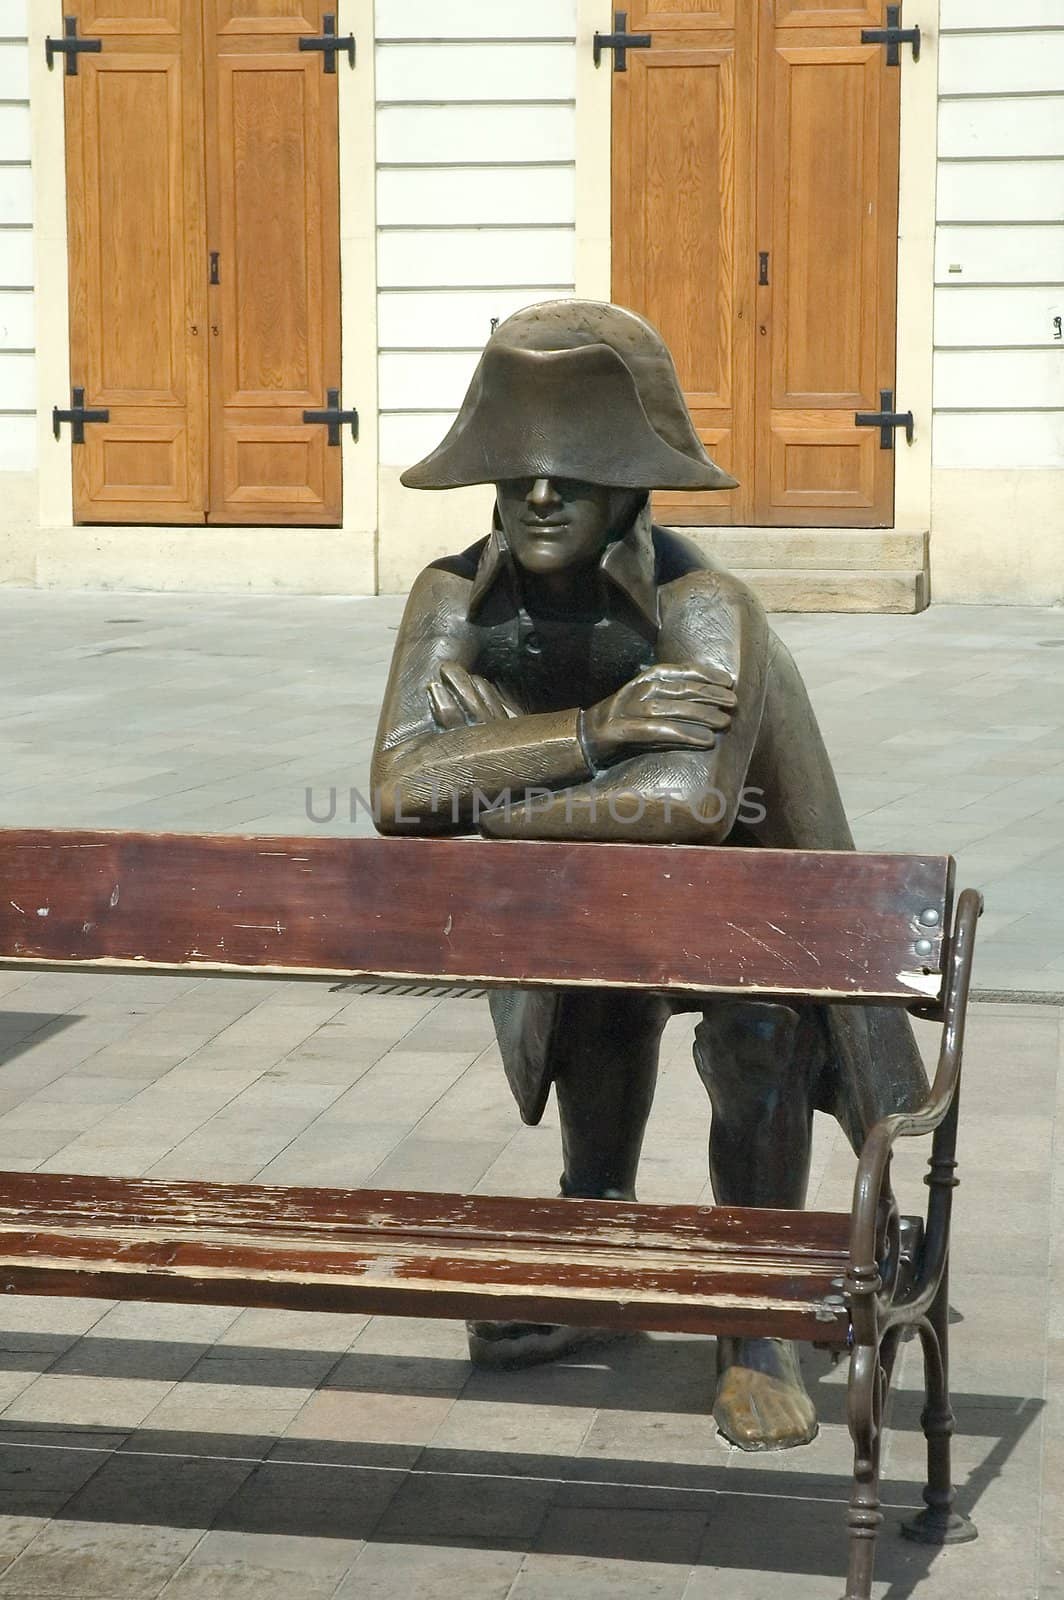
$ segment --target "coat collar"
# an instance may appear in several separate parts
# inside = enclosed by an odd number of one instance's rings
[[[658,590],[655,575],[656,566],[649,501],[649,496],[625,533],[607,546],[600,560],[599,569],[612,585],[622,591],[656,630],[660,624]],[[473,620],[488,595],[502,578],[511,578],[513,563],[496,511],[492,529],[482,551],[468,601],[468,617]],[[515,586],[511,582],[509,586],[517,606]]]

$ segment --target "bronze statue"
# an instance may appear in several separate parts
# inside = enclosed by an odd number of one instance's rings
[[[463,552],[431,563],[413,586],[400,631],[377,734],[373,773],[383,832],[480,832],[487,836],[850,849],[854,846],[829,761],[799,673],[750,589],[682,538],[650,523],[650,490],[728,488],[734,482],[709,459],[695,432],[661,335],[640,317],[617,306],[569,299],[532,306],[503,322],[485,348],[459,415],[440,447],[402,476],[408,486],[434,490],[493,481],[498,497],[491,533]],[[695,1062],[713,1105],[708,1162],[718,1203],[791,1208],[805,1204],[813,1109],[831,1110],[856,1148],[878,1117],[924,1100],[926,1081],[906,1017],[893,1009],[707,998],[678,1004],[704,1013],[696,1031]],[[507,1075],[525,1122],[538,1122],[553,1082],[559,1101],[564,1162],[562,1195],[630,1199],[653,1094],[661,1030],[677,1004],[652,995],[582,990],[497,992],[490,1003]],[[720,1339],[714,1416],[725,1438],[748,1450],[808,1443],[818,1426],[792,1345],[776,1339]],[[476,1322],[469,1327],[472,1359],[497,1366],[549,1359],[587,1336],[586,1330]],[[683,939],[683,928],[661,927],[662,940]]]

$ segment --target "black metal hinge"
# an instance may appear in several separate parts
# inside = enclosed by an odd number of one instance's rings
[[[102,49],[102,39],[79,38],[77,34],[77,17],[67,16],[64,19],[64,36],[60,39],[54,39],[50,36],[46,37],[45,44],[46,63],[50,71],[53,67],[55,54],[63,54],[66,58],[66,76],[78,75],[78,55],[85,53],[99,53]]]
[[[920,59],[921,35],[919,25],[906,29],[901,27],[901,4],[889,4],[886,8],[886,25],[881,28],[863,29],[860,36],[863,43],[881,43],[887,45],[886,64],[892,67],[900,66],[899,46],[903,43],[908,43],[912,46],[914,62]]]
[[[614,51],[613,71],[618,72],[627,71],[627,50],[650,48],[652,41],[650,34],[631,34],[627,32],[627,24],[628,12],[618,10],[614,15],[614,32],[607,34],[602,34],[596,31],[593,38],[593,61],[596,68],[600,65],[602,49],[610,49]]]
[[[52,416],[54,438],[59,439],[61,423],[71,423],[71,444],[81,445],[85,443],[84,427],[85,423],[107,423],[110,419],[109,409],[86,409],[84,404],[85,392],[84,387],[73,387],[71,391],[72,403],[69,409],[54,407]]]
[[[325,14],[323,18],[323,35],[311,38],[301,37],[299,41],[299,50],[322,52],[324,60],[324,71],[328,74],[336,74],[336,51],[346,52],[350,65],[354,68],[356,56],[356,45],[353,33],[342,38],[336,36],[336,14]]]
[[[357,410],[344,410],[340,408],[340,389],[327,389],[327,407],[322,410],[304,410],[303,421],[309,424],[322,424],[328,426],[328,444],[332,446],[340,446],[340,427],[345,424],[350,424],[353,438],[357,441],[359,420]]]
[[[855,413],[855,425],[859,427],[878,427],[880,431],[880,448],[885,450],[894,449],[894,431],[899,428],[904,428],[907,442],[912,445],[914,434],[914,417],[912,412],[900,413],[894,410],[894,392],[889,390],[880,391],[881,410],[877,413]]]

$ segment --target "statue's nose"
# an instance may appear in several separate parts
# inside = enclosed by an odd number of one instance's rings
[[[535,480],[527,498],[527,504],[539,514],[545,514],[555,507],[560,503],[560,497],[550,477],[542,477]]]

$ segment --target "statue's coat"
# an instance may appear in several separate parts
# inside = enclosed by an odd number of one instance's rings
[[[681,538],[652,524],[645,506],[626,533],[606,548],[584,614],[529,612],[523,601],[519,577],[499,529],[460,555],[436,561],[421,574],[411,593],[398,638],[378,730],[373,771],[384,831],[481,832],[490,836],[752,845],[805,849],[853,849],[853,841],[831,767],[802,679],[751,590]],[[590,768],[579,738],[578,709],[592,706],[656,661],[730,675],[739,701],[731,725],[711,751],[659,751],[629,758],[596,775]],[[878,1117],[922,1102],[927,1082],[906,1014],[895,1007],[808,1006],[820,1015],[827,1044],[816,1103],[835,1114],[855,1147]],[[553,1077],[560,1003],[556,992],[514,991],[493,996],[492,1009],[508,1078],[525,1121],[539,1121]],[[503,690],[522,714],[446,731],[437,728],[426,688],[452,660]],[[712,1009],[714,1000],[684,1001],[684,1009]],[[661,939],[681,938],[683,930],[662,926]],[[526,789],[539,791],[528,803],[518,799]],[[505,790],[510,803],[489,806]],[[612,813],[608,801],[624,794]]]

